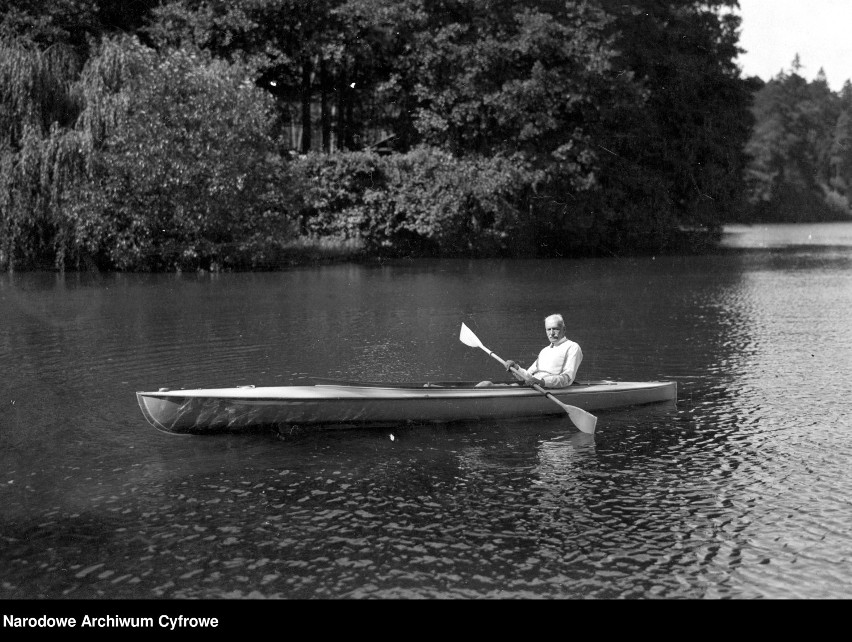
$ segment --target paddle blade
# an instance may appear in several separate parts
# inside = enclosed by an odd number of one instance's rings
[[[577,407],[565,405],[566,409],[570,418],[574,424],[581,432],[589,434],[594,434],[596,426],[597,418],[593,415]]]
[[[476,336],[463,322],[461,326],[460,336],[459,337],[461,342],[471,347],[482,348],[483,346],[479,339]]]
[[[594,434],[597,420],[595,416],[578,407],[566,404],[559,400],[549,392],[540,386],[533,384],[533,388],[545,395],[549,399],[560,406],[564,409],[575,426],[582,432],[589,434]]]

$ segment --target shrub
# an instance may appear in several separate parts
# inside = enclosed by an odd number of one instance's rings
[[[440,150],[422,147],[405,154],[384,156],[363,152],[328,155],[310,154],[294,162],[294,170],[304,188],[299,216],[302,232],[311,235],[361,239],[368,251],[391,255],[414,255],[451,256],[460,254],[490,256],[513,253],[519,250],[512,238],[519,230],[523,205],[532,180],[532,174],[518,161],[501,157],[460,159]]]
[[[178,50],[155,56],[152,65],[118,86],[109,103],[120,108],[92,160],[89,178],[72,210],[77,243],[95,253],[100,263],[120,269],[214,269],[243,266],[267,240],[291,234],[285,198],[281,196],[278,182],[284,173],[274,140],[269,135],[273,117],[272,99],[249,80],[247,69],[193,52]],[[106,42],[92,69],[110,70],[103,58],[135,51],[139,57],[150,59],[153,54],[131,39]],[[102,74],[92,73],[87,79],[90,85],[102,85]],[[100,104],[92,99],[89,104],[94,109]]]

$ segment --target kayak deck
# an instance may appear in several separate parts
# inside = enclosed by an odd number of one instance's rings
[[[169,433],[205,434],[221,432],[237,432],[265,426],[312,426],[330,428],[407,423],[441,423],[472,420],[521,418],[564,414],[565,410],[546,396],[526,386],[505,385],[477,388],[473,382],[441,382],[413,384],[360,383],[331,381],[314,385],[270,387],[245,386],[226,388],[166,390],[136,393],[139,406],[147,421],[156,428]],[[566,388],[546,390],[561,402],[589,411],[676,400],[677,386],[675,381],[621,382],[607,380],[578,383]]]

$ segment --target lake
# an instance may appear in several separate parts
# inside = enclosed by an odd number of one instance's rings
[[[711,255],[549,260],[416,260],[303,267],[268,273],[212,274],[17,273],[0,275],[0,599],[99,599],[568,598],[584,599],[847,598],[852,584],[852,394],[852,223],[729,227],[723,247]],[[578,379],[677,380],[678,403],[599,412],[596,435],[583,435],[565,418],[312,432],[281,440],[274,431],[242,435],[168,436],[146,423],[136,403],[135,391],[174,388],[304,384],[317,377],[376,381],[479,380],[506,376],[498,363],[458,339],[462,321],[496,354],[528,366],[546,342],[543,319],[553,311],[565,314],[568,337],[581,344],[585,356]]]

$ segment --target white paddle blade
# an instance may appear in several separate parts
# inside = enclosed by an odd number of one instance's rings
[[[596,426],[597,418],[593,415],[577,407],[566,405],[566,409],[571,420],[580,431],[589,434],[594,434]]]
[[[463,323],[461,325],[461,329],[459,338],[461,342],[471,347],[479,348],[483,347],[481,342],[471,330]]]
[[[578,407],[566,404],[559,400],[546,390],[537,385],[532,387],[542,393],[563,408],[566,412],[574,425],[582,432],[589,434],[594,434],[596,426],[597,417]]]

